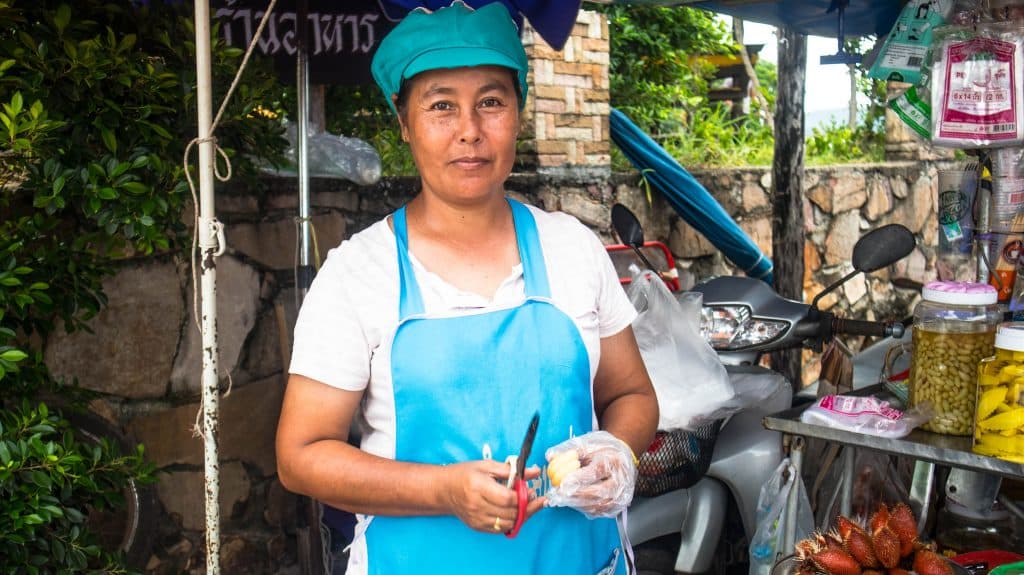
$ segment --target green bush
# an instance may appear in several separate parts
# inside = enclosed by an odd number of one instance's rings
[[[99,547],[81,518],[86,508],[115,506],[127,481],[151,481],[152,468],[142,461],[142,450],[121,456],[110,443],[79,443],[65,419],[37,398],[55,393],[72,406],[89,396],[70,382],[54,381],[42,360],[41,344],[54,329],[88,330],[89,321],[107,302],[101,286],[117,260],[137,254],[181,250],[190,245],[183,222],[189,194],[181,164],[185,144],[195,136],[194,36],[187,5],[167,6],[155,0],[140,8],[129,1],[79,0],[75,2],[0,1],[0,297],[0,573],[64,573],[123,570],[122,558]],[[248,155],[276,158],[285,145],[279,125],[252,113],[259,103],[277,98],[281,89],[266,69],[250,71],[217,132],[218,144],[232,157],[236,174],[253,175],[255,168]],[[214,39],[213,63],[218,103],[239,64],[241,52]],[[82,357],[81,362],[104,360]]]

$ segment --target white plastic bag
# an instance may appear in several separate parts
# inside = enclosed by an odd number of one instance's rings
[[[915,428],[928,421],[934,413],[929,403],[926,402],[911,410],[901,411],[892,407],[889,403],[870,396],[837,395],[829,394],[820,398],[800,415],[802,422],[881,437],[898,438],[906,436]]]
[[[787,502],[792,490],[797,489],[797,502],[796,525],[794,542],[811,536],[814,529],[814,518],[803,482],[787,457],[778,466],[767,483],[763,485],[760,491],[756,513],[756,530],[751,540],[749,551],[750,575],[768,575],[776,562],[780,559],[794,552],[794,549],[782,549],[786,526],[786,512]]]
[[[658,428],[663,430],[684,429],[691,430],[710,421],[707,416],[714,413],[728,403],[735,394],[728,375],[715,352],[702,337],[699,327],[699,303],[695,306],[688,305],[686,313],[662,281],[650,272],[635,270],[626,293],[639,313],[632,325],[641,354],[657,394],[660,411]]]

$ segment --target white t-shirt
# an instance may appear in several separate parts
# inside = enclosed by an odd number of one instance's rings
[[[399,320],[399,285],[396,240],[386,217],[332,249],[312,284],[298,316],[289,371],[341,389],[355,391],[366,390],[361,416],[362,450],[394,459],[395,415],[391,382],[390,342]],[[600,339],[617,333],[631,324],[637,314],[620,284],[616,272],[600,240],[574,217],[560,212],[547,212],[527,205],[535,219],[548,275],[552,303],[575,321],[589,356],[592,383],[600,358]],[[463,292],[428,270],[410,253],[426,314],[450,313],[461,309],[508,308],[525,300],[522,267],[518,264],[489,301],[478,294]]]

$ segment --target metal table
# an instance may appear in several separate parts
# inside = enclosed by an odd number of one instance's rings
[[[973,453],[971,449],[973,438],[943,435],[916,429],[906,437],[895,439],[874,436],[801,422],[801,414],[808,404],[765,417],[762,424],[768,429],[778,431],[796,438],[790,458],[799,475],[802,464],[802,438],[817,438],[842,445],[864,448],[895,455],[914,458],[916,462],[910,493],[914,510],[919,516],[919,531],[927,519],[927,506],[934,484],[934,465],[944,465],[1014,479],[1024,479],[1024,465]],[[841,497],[841,511],[846,514],[850,513],[853,472],[853,451],[844,449],[842,458],[843,474]],[[792,549],[795,540],[796,490],[792,490],[787,510],[786,530],[783,543],[785,549]],[[876,395],[883,399],[893,398],[881,384],[854,391],[858,395]]]

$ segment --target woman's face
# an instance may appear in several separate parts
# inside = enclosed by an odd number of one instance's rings
[[[418,74],[411,79],[404,113],[400,113],[402,136],[409,144],[423,183],[423,191],[455,203],[472,203],[494,193],[503,194],[503,183],[511,172],[515,156],[515,146],[519,124],[518,102],[512,73],[506,68],[495,66],[480,66],[465,68],[431,70]]]

